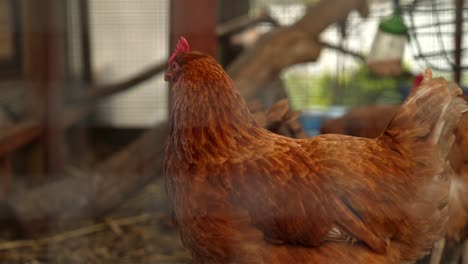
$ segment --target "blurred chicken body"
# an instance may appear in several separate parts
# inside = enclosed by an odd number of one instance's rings
[[[307,139],[291,139],[270,132],[260,127],[249,112],[246,104],[221,66],[210,56],[197,52],[190,52],[186,41],[182,38],[169,62],[165,78],[173,83],[173,104],[170,133],[166,148],[165,171],[166,187],[183,243],[192,253],[195,263],[393,263],[412,262],[426,255],[434,242],[442,236],[447,219],[447,198],[450,181],[443,175],[447,153],[454,140],[452,131],[466,106],[456,95],[461,92],[459,88],[440,78],[432,79],[428,70],[424,85],[404,103],[383,134],[374,140],[340,135],[325,135]]]
[[[462,242],[468,238],[468,136],[468,115],[464,114],[461,118],[455,130],[455,142],[449,152],[448,157],[452,169],[445,172],[451,175],[451,186],[449,196],[449,217],[446,236],[447,240],[447,246],[451,247],[455,244]],[[369,105],[351,109],[348,113],[341,117],[325,121],[321,128],[321,134],[339,134],[371,138],[378,137],[385,129],[393,116],[398,110],[400,106],[380,105]]]

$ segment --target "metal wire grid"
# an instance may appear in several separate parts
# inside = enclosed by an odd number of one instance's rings
[[[468,6],[464,5],[462,11],[462,16],[463,20],[462,25],[463,30],[461,30],[463,47],[461,47],[461,63],[458,67],[456,63],[456,58],[458,55],[455,50],[456,26],[455,19],[456,9],[454,0],[416,0],[410,4],[402,6],[409,29],[414,56],[420,63],[439,71],[450,72],[459,69],[468,69],[468,62],[466,52],[468,48],[468,40],[467,36],[468,26]]]
[[[452,75],[447,73],[456,70],[455,59],[455,11],[454,0],[403,0],[398,1],[402,10],[402,14],[409,29],[410,39],[409,45],[405,52],[405,66],[413,73],[421,72],[425,67],[431,67],[438,75],[442,74],[451,80]],[[352,12],[346,20],[346,36],[340,36],[342,29],[337,25],[332,25],[322,34],[322,38],[334,44],[362,54],[367,54],[374,35],[371,33],[377,30],[378,23],[381,19],[390,15],[394,12],[394,1],[386,0],[382,1],[370,1],[370,15],[366,18],[361,18],[356,12]],[[334,93],[339,93],[336,98],[344,97],[350,91],[342,81],[345,72],[362,64],[362,62],[346,55],[341,54],[331,50],[323,50],[319,61],[308,64],[292,67],[292,70],[298,70],[303,75],[318,75],[325,71],[336,77],[337,83],[335,83]],[[272,14],[281,24],[286,25],[293,23],[303,15],[306,6],[300,1],[288,1],[258,0],[252,8],[269,7]],[[466,25],[468,14],[466,4],[463,9],[463,31],[461,69],[465,69],[468,65],[466,51],[468,47],[468,40],[465,33],[468,29]],[[294,99],[306,101],[311,96],[318,96],[317,93],[311,92],[318,84],[305,83],[294,88],[298,93],[304,95]],[[303,82],[308,82],[306,77]]]
[[[287,70],[286,74],[293,72],[297,73],[297,79],[294,83],[294,87],[288,86],[288,90],[293,90],[296,96],[291,96],[290,99],[294,107],[302,108],[307,102],[316,101],[310,98],[323,96],[323,92],[319,88],[322,84],[318,81],[311,81],[313,76],[323,76],[323,74],[328,74],[334,78],[329,88],[333,95],[333,100],[332,104],[341,104],[346,96],[355,91],[351,91],[345,81],[346,75],[352,69],[356,69],[362,65],[363,61],[330,49],[323,49],[318,61],[310,63],[294,66]],[[350,13],[345,23],[332,25],[321,34],[321,39],[332,44],[357,53],[366,54],[370,49],[371,43],[378,26],[378,21],[382,18],[390,15],[393,11],[393,5],[392,1],[378,1],[380,2],[370,4],[370,14],[367,18],[363,18],[356,12]],[[287,1],[259,0],[254,8],[268,7],[272,16],[276,19],[283,25],[289,25],[301,18],[305,11],[306,5],[301,1]]]
[[[129,77],[149,66],[164,60],[168,57],[169,17],[169,0],[90,0],[90,19],[93,66],[97,83],[112,83]],[[114,96],[99,106],[96,121],[100,125],[123,127],[146,127],[151,126],[166,119],[168,106],[168,90],[167,85],[163,80],[162,74],[122,94]]]

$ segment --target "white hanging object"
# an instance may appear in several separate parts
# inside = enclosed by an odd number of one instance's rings
[[[396,9],[392,16],[382,20],[379,24],[379,29],[374,39],[370,53],[367,59],[367,63],[370,72],[380,76],[396,76],[402,73],[402,60],[406,43],[408,39],[407,28],[402,19],[399,9]]]

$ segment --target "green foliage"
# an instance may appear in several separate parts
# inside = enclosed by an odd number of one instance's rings
[[[344,105],[352,107],[366,104],[377,103],[396,104],[401,102],[403,98],[399,91],[399,86],[405,84],[409,86],[411,85],[412,79],[403,77],[398,78],[390,77],[381,77],[370,74],[368,70],[367,66],[361,66],[356,72],[352,73],[348,81],[344,84],[343,101]]]
[[[338,78],[328,73],[323,73],[317,76],[313,76],[306,74],[295,72],[289,72],[284,75],[284,79],[293,109],[306,109],[320,107],[326,107],[332,105],[342,105],[350,107],[374,103],[399,104],[403,99],[398,87],[405,86],[410,87],[413,80],[412,75],[402,76],[397,78],[372,76],[368,71],[367,67],[364,65],[359,68],[343,73]]]
[[[295,72],[292,72],[284,75],[284,80],[291,105],[293,109],[303,109],[317,107],[325,107],[331,104],[332,94],[330,89],[325,89],[331,82],[331,75],[325,74],[315,77],[308,75]]]

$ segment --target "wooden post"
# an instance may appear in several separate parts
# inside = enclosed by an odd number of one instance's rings
[[[217,40],[216,33],[216,26],[218,5],[216,0],[201,0],[197,1],[187,0],[171,0],[170,15],[170,52],[171,52],[181,36],[184,36],[188,41],[192,50],[198,50],[216,57]]]
[[[66,37],[65,30],[67,24],[65,20],[65,8],[66,1],[60,0],[22,0],[24,15],[23,28],[25,43],[24,42],[25,64],[25,76],[31,96],[30,113],[36,120],[40,120],[44,123],[45,133],[43,138],[45,149],[45,165],[47,173],[55,176],[62,175],[65,161],[65,151],[63,127],[61,123],[63,111],[62,102],[62,85],[66,71],[65,41]]]
[[[216,57],[217,49],[216,23],[217,19],[217,0],[201,0],[197,1],[187,0],[172,0],[170,6],[170,27],[169,54],[172,54],[174,48],[178,41],[180,36],[184,36],[189,42],[191,50],[197,50],[211,55]],[[169,110],[168,113],[170,113],[172,107],[171,96],[169,91],[168,106]]]

